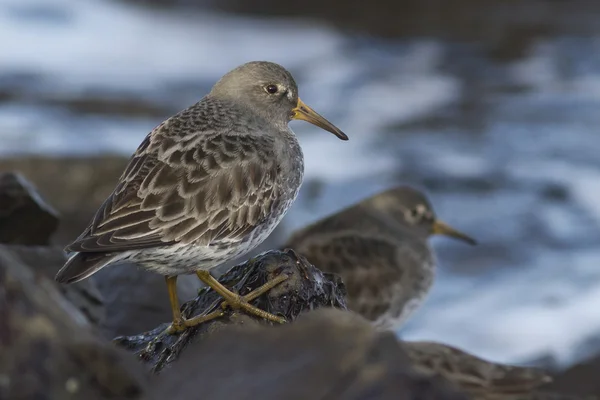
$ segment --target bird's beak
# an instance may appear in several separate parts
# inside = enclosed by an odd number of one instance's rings
[[[298,102],[296,107],[292,110],[293,114],[292,119],[303,120],[308,122],[323,129],[332,133],[342,140],[348,140],[347,135],[334,125],[316,112],[311,108],[305,104],[298,97]]]
[[[460,240],[464,241],[472,245],[476,245],[478,243],[474,239],[465,234],[458,231],[453,228],[440,220],[436,220],[433,225],[432,234],[438,234],[453,237]]]

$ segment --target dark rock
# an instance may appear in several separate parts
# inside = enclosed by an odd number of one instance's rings
[[[62,285],[55,282],[54,277],[58,271],[65,263],[66,257],[63,251],[59,248],[53,247],[31,246],[14,246],[0,245],[0,257],[13,263],[29,268],[34,274],[43,276],[50,280],[57,287],[61,294],[75,306],[86,318],[93,326],[103,326],[105,318],[105,309],[103,300],[101,295],[94,283],[90,280],[86,280],[69,285]]]
[[[38,400],[67,399],[141,399],[146,382],[143,373],[129,355],[103,343],[93,336],[86,318],[60,294],[55,285],[43,275],[32,272],[28,267],[3,251],[0,255],[0,399],[34,399]]]
[[[579,363],[562,372],[556,374],[552,383],[546,389],[579,396],[588,396],[592,395],[600,399],[600,354],[594,357]]]
[[[32,156],[4,159],[0,160],[0,171],[16,170],[35,185],[47,200],[51,204],[56,208],[61,216],[58,230],[54,236],[52,243],[60,246],[64,246],[73,241],[87,226],[98,208],[115,187],[118,178],[124,169],[128,158],[115,155],[104,155],[93,157],[56,157]]]
[[[50,238],[57,228],[59,220],[56,211],[44,201],[34,186],[21,175],[14,172],[0,173],[0,243],[9,244],[36,245],[46,245],[50,242]]]
[[[539,391],[541,392],[534,392],[527,396],[523,396],[518,399],[525,400],[597,400],[597,397],[593,396],[581,396],[564,394],[560,393],[550,392],[545,392]]]
[[[159,376],[154,390],[158,396],[182,399],[193,398],[200,390],[204,399],[335,399],[462,399],[466,398],[452,391],[441,381],[424,377],[412,372],[405,355],[392,332],[378,332],[365,320],[350,312],[328,308],[323,308],[303,315],[293,324],[276,327],[228,327],[202,341],[191,344],[179,361]]]
[[[324,274],[290,249],[286,252],[274,251],[267,252],[233,268],[219,279],[222,284],[243,295],[248,293],[281,274],[285,274],[290,277],[265,295],[254,300],[254,305],[271,313],[284,316],[288,322],[293,321],[303,312],[322,307],[337,307],[345,309],[345,290],[339,278],[328,274]],[[116,338],[115,342],[124,347],[135,352],[143,360],[149,364],[154,371],[158,372],[171,362],[176,360],[186,346],[201,339],[208,333],[212,334],[230,324],[238,324],[251,325],[269,322],[255,319],[243,313],[231,312],[224,317],[205,323],[176,335],[162,335],[168,324],[167,322],[153,330],[140,335]],[[182,312],[185,317],[189,317],[204,313],[208,314],[218,308],[222,300],[220,296],[207,287],[195,299],[183,304]]]

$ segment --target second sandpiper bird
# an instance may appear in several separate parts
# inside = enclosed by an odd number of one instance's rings
[[[419,306],[432,286],[435,270],[435,259],[427,240],[433,234],[448,235],[475,245],[475,240],[437,219],[430,203],[423,193],[410,187],[403,186],[382,192],[321,220],[293,234],[285,245],[303,255],[314,265],[324,271],[340,275],[346,286],[348,307],[369,320],[382,329],[401,325]]]
[[[114,191],[99,209],[88,227],[66,250],[73,253],[56,277],[57,282],[67,283],[79,281],[107,266],[131,262],[151,271],[165,275],[173,313],[173,322],[168,331],[175,332],[222,315],[220,311],[186,320],[182,317],[176,293],[177,275],[196,273],[200,279],[223,297],[228,305],[276,322],[284,322],[281,318],[252,306],[249,301],[284,280],[285,276],[276,278],[247,296],[241,297],[221,285],[209,272],[213,268],[248,252],[265,240],[282,218],[295,199],[303,178],[303,155],[295,135],[287,125],[293,119],[305,120],[334,134],[342,140],[348,140],[346,135],[300,100],[296,83],[290,73],[279,65],[268,62],[250,62],[231,71],[218,81],[207,96],[194,105],[169,118],[149,133],[130,160]]]

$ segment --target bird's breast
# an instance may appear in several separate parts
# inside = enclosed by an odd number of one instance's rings
[[[297,192],[302,184],[304,172],[304,158],[302,149],[294,133],[290,130],[283,135],[283,145],[281,148],[278,171],[279,173],[278,179],[283,183],[293,192]]]

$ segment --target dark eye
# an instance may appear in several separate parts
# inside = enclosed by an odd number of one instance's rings
[[[266,85],[265,89],[269,94],[273,94],[277,93],[279,89],[277,85],[272,84],[267,86]]]
[[[413,223],[417,223],[422,220],[423,215],[420,209],[418,207],[407,211],[405,215],[408,222]]]

